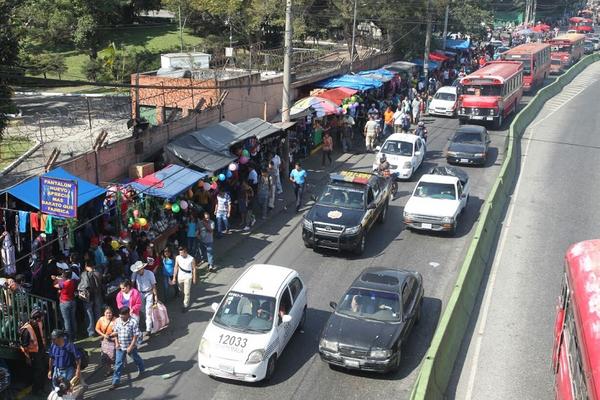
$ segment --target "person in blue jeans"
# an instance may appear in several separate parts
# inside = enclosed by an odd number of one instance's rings
[[[208,268],[209,272],[217,271],[214,265],[213,246],[213,235],[215,224],[210,218],[210,214],[208,212],[204,212],[203,218],[199,224],[200,246],[202,252],[203,258],[208,262]]]
[[[170,248],[165,248],[162,255],[161,259],[162,273],[162,278],[165,300],[166,300],[170,291],[169,288],[172,287],[174,288],[174,297],[178,296],[178,285],[170,285],[173,278],[175,261],[174,260]]]
[[[305,170],[303,170],[300,163],[296,161],[295,167],[290,173],[290,180],[294,186],[294,190],[296,198],[296,212],[299,212],[302,204],[302,198],[305,186],[305,182],[307,174]]]
[[[217,202],[216,202],[214,214],[216,218],[217,226],[218,237],[221,237],[222,233],[229,233],[228,219],[231,213],[231,200],[229,194],[223,191],[220,191],[217,196]]]
[[[81,356],[72,342],[68,340],[67,333],[59,329],[54,329],[51,334],[52,344],[49,351],[49,364],[48,379],[52,380],[53,386],[56,387],[56,379],[61,376],[64,380],[69,381],[74,377],[81,378]]]
[[[187,243],[187,248],[190,254],[193,256],[196,254],[197,247],[196,249],[197,224],[197,216],[195,212],[190,211],[188,218],[186,233]]]
[[[138,339],[141,335],[137,321],[130,317],[130,311],[129,307],[122,307],[119,311],[119,317],[114,324],[112,336],[116,338],[115,368],[111,385],[109,390],[113,390],[119,385],[123,367],[126,362],[126,356],[129,355],[133,360],[139,370],[138,378],[143,377],[145,370],[143,361],[138,353],[137,346]]]

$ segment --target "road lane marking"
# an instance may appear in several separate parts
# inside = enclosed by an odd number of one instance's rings
[[[505,224],[502,229],[501,238],[488,281],[488,289],[484,296],[484,301],[481,316],[481,320],[475,341],[475,347],[473,355],[465,397],[466,400],[471,400],[473,397],[473,393],[478,364],[481,351],[483,336],[484,336],[495,284],[495,282],[509,230],[510,230],[512,219],[519,194],[522,180],[528,158],[523,156],[529,155],[530,144],[534,141],[535,131],[533,128],[553,115],[591,85],[587,85],[579,90],[575,95],[567,94],[568,99],[564,99],[561,105],[555,108],[553,106],[549,113],[526,128],[525,133],[530,132],[528,137],[523,136],[523,140],[527,141],[525,152],[522,156],[521,167],[518,180],[515,189],[509,208]],[[555,98],[565,94],[564,89]],[[596,77],[592,83],[595,83],[598,79],[595,73]],[[578,78],[589,77],[580,75]],[[542,109],[547,108],[545,103]]]

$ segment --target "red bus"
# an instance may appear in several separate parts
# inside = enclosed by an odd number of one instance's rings
[[[578,33],[582,33],[585,34],[594,32],[593,24],[593,20],[589,18],[581,17],[573,17],[569,19],[570,27],[569,25],[569,30],[574,30]]]
[[[576,243],[569,248],[566,255],[562,290],[558,300],[557,313],[554,332],[554,341],[552,361],[555,378],[555,391],[557,400],[587,399],[594,400],[600,399],[600,240],[595,239]]]
[[[524,91],[527,92],[539,86],[542,86],[550,71],[551,57],[550,45],[543,43],[527,43],[515,47],[503,53],[501,57],[504,60],[520,61],[523,65],[523,82]]]
[[[575,34],[574,33],[561,35],[547,41],[547,42],[551,47],[551,73],[559,73],[568,68],[580,60],[584,53],[584,47],[585,35],[581,34]]]
[[[460,84],[462,93],[459,98],[458,114],[460,124],[469,121],[493,121],[496,128],[500,127],[504,119],[511,113],[516,111],[523,94],[523,66],[521,62],[511,61],[494,61],[488,63],[477,71],[461,79]]]

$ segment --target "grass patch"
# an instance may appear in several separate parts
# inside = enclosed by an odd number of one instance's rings
[[[0,140],[0,170],[6,167],[29,149],[33,145],[32,141],[24,137],[10,137]]]
[[[101,48],[106,48],[112,41],[120,50],[124,48],[126,52],[129,51],[146,49],[157,54],[158,60],[158,54],[167,51],[178,50],[180,46],[180,40],[179,31],[176,24],[163,24],[155,26],[149,25],[143,25],[122,28],[116,27],[106,31],[104,42]],[[61,76],[63,79],[72,80],[86,80],[85,76],[81,72],[82,66],[88,58],[88,55],[75,49],[70,49],[67,51],[58,51],[55,53],[64,55],[67,68],[67,72]],[[197,36],[192,35],[189,30],[185,30],[183,35],[184,51],[188,51],[201,48],[203,43],[203,39]],[[48,74],[48,77],[58,78],[58,75]],[[99,54],[100,59],[104,55],[101,50]]]

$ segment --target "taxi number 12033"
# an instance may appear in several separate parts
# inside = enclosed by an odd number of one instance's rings
[[[235,336],[226,334],[221,334],[219,337],[219,343],[224,345],[228,345],[238,347],[245,348],[247,344],[247,339],[245,338]]]

